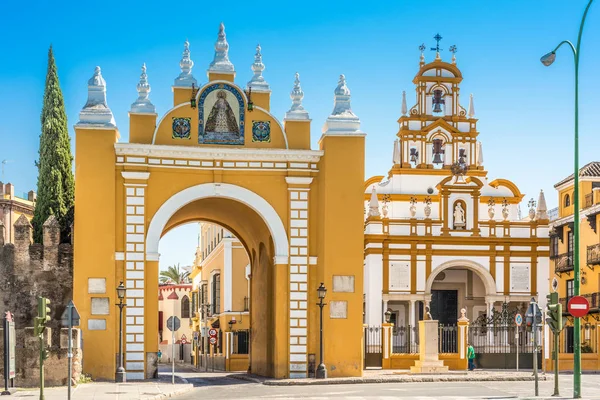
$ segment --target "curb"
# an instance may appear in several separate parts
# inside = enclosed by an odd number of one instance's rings
[[[261,383],[270,386],[297,386],[320,385],[353,384],[388,383],[422,383],[445,382],[481,382],[504,381],[534,381],[534,377],[495,377],[492,376],[488,377],[435,377],[412,377],[408,379],[404,377],[370,378],[343,379],[329,380],[323,380],[309,379],[293,381],[285,380],[266,380]],[[540,377],[539,380],[544,381],[549,380],[544,377]],[[246,380],[240,377],[239,379]]]
[[[232,375],[228,375],[225,377],[230,378],[245,381],[255,383],[263,384],[267,381],[247,375],[239,374],[230,374]]]
[[[189,392],[193,389],[193,385],[191,384],[187,384],[187,387],[181,388],[173,392],[162,394],[157,395],[153,397],[148,398],[148,400],[159,400],[167,398],[172,398],[186,393]]]

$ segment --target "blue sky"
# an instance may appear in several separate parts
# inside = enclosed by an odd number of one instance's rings
[[[20,193],[35,188],[42,99],[49,43],[53,44],[68,115],[70,132],[87,97],[86,84],[96,65],[101,65],[108,89],[108,101],[121,132],[121,142],[128,139],[127,111],[137,96],[136,89],[142,62],[146,62],[152,90],[151,97],[160,115],[169,110],[172,101],[171,86],[180,69],[178,65],[185,38],[190,39],[195,78],[205,84],[205,71],[212,59],[219,22],[225,22],[231,57],[237,71],[237,83],[244,84],[249,80],[256,43],[261,43],[266,70],[264,74],[272,89],[272,112],[281,118],[290,105],[289,93],[295,72],[299,71],[305,96],[304,105],[312,117],[313,148],[317,148],[321,126],[332,109],[333,91],[340,73],[344,73],[352,93],[352,109],[360,117],[367,136],[366,177],[386,173],[390,166],[403,89],[411,100],[414,87],[411,82],[418,69],[420,43],[433,47],[435,33],[442,34],[442,58],[449,60],[448,46],[456,43],[458,66],[463,71],[462,102],[466,108],[469,94],[473,93],[488,176],[512,179],[528,197],[537,197],[540,188],[545,190],[549,207],[557,205],[553,184],[573,172],[573,59],[567,48],[561,49],[554,65],[546,69],[538,59],[565,38],[575,41],[580,19],[587,0],[505,1],[406,1],[366,3],[311,1],[289,3],[277,2],[132,2],[107,0],[103,2],[29,1],[26,11],[14,2],[6,2],[0,15],[0,160],[7,159],[5,177]],[[594,67],[600,60],[600,8],[590,9],[582,47],[580,79],[580,165],[598,158],[598,134],[594,126],[598,97],[593,85]],[[186,225],[164,237],[161,264],[190,264],[197,241],[197,225]],[[426,60],[432,60],[434,52],[426,51]]]

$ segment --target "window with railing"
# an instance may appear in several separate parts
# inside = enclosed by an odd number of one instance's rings
[[[550,239],[550,258],[553,259],[557,257],[559,253],[558,254],[559,237],[557,236],[551,236]]]
[[[584,208],[588,208],[592,206],[593,204],[593,193],[588,193],[590,194],[586,194],[584,198]]]
[[[587,247],[587,263],[591,265],[600,264],[600,244],[596,244]]]
[[[232,354],[249,354],[249,330],[238,330],[232,332],[233,338],[233,349]]]
[[[573,261],[573,253],[571,252],[569,253],[564,253],[559,255],[554,259],[555,263],[555,272],[557,273],[568,272],[574,270]]]
[[[211,294],[212,314],[219,314],[220,312],[220,274],[215,274],[213,277],[212,281]]]
[[[574,279],[571,279],[566,281],[566,300],[567,306],[569,301],[574,294]]]
[[[190,318],[190,303],[189,298],[187,295],[182,298],[181,303],[181,318]]]

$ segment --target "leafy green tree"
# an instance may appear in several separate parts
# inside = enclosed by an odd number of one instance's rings
[[[174,282],[172,283],[178,284],[189,283],[189,278],[190,272],[186,271],[180,269],[180,265],[178,263],[177,265],[169,266],[167,270],[163,271],[160,271],[160,282],[163,283]]]
[[[39,153],[39,161],[35,163],[38,168],[37,201],[32,222],[34,229],[34,238],[35,242],[41,243],[43,238],[43,224],[50,215],[55,215],[61,227],[61,242],[68,242],[70,238],[70,227],[73,222],[74,192],[74,180],[72,168],[73,159],[67,125],[67,119],[63,96],[60,86],[52,46],[48,52],[48,63],[41,119],[41,129]]]

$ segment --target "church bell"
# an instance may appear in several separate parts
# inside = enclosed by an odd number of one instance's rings
[[[433,142],[433,161],[431,161],[435,164],[441,164],[443,161],[441,157],[441,155],[445,152],[442,148],[442,144],[443,144],[441,139],[434,139]]]
[[[411,148],[410,151],[410,162],[416,164],[418,160],[418,152],[416,148]]]
[[[442,96],[442,90],[438,89],[437,89],[433,91],[434,95],[432,100],[433,108],[433,113],[442,113],[443,111],[441,105],[446,103]]]

